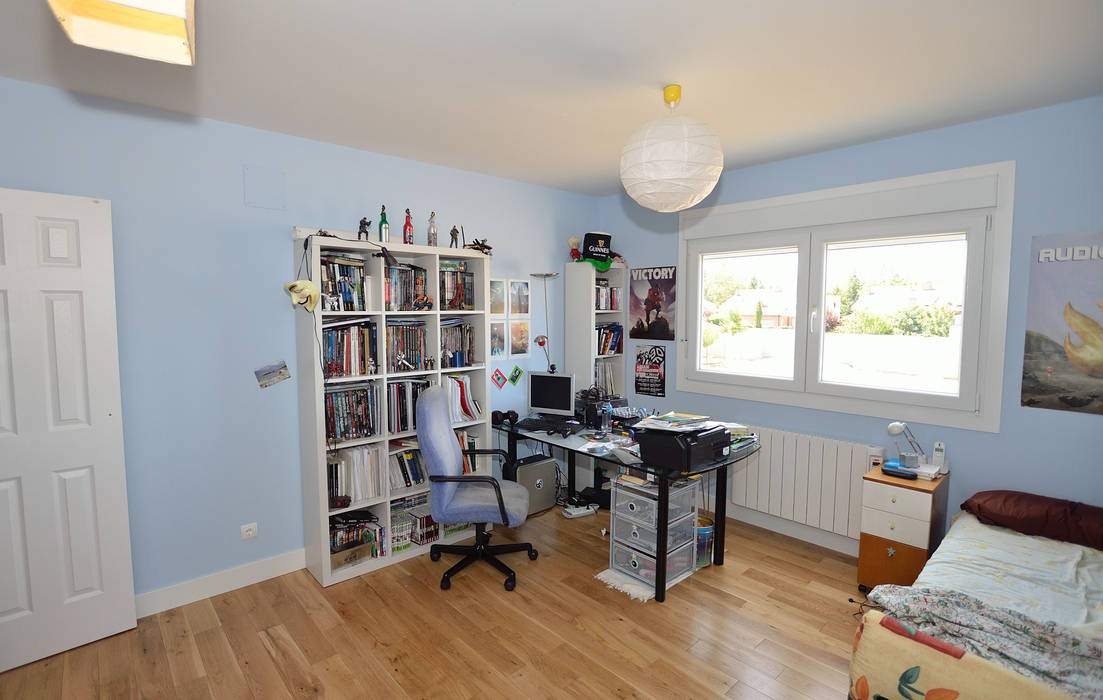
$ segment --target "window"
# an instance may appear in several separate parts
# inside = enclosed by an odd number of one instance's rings
[[[1014,165],[1007,163],[690,212],[680,218],[680,259],[686,274],[686,292],[680,295],[678,385],[683,390],[998,432],[1010,250],[1010,228]]]

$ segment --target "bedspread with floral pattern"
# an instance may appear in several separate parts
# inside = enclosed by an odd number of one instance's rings
[[[1082,637],[1053,622],[1040,622],[1013,610],[989,605],[969,595],[943,589],[882,585],[873,589],[868,598],[885,607],[885,612],[900,622],[1066,693],[1083,698],[1103,698],[1103,641]]]

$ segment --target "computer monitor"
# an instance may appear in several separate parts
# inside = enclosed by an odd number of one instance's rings
[[[574,417],[574,405],[575,383],[573,375],[554,374],[543,372],[529,372],[529,412]]]

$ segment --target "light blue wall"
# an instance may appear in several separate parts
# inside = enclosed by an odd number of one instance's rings
[[[951,464],[950,501],[952,510],[973,492],[990,489],[1016,489],[1103,505],[1103,416],[1027,408],[1019,405],[1030,244],[1032,236],[1103,230],[1103,98],[1096,98],[728,172],[700,207],[738,202],[1008,160],[1017,161],[1012,258],[1001,430],[996,434],[914,424],[910,426],[926,446],[939,438],[946,442]],[[756,424],[892,447],[885,428],[889,416],[874,418],[674,391],[676,360],[672,359],[674,344],[668,342],[668,398],[634,397],[636,404],[696,411]],[[599,226],[614,235],[614,248],[625,253],[631,267],[677,263],[677,216],[644,211],[625,195],[602,198]]]
[[[203,119],[195,119],[0,78],[0,186],[105,198],[112,200],[118,324],[129,502],[136,592],[140,593],[303,547],[295,378],[260,391],[252,369],[282,358],[294,370],[293,309],[281,285],[293,277],[291,227],[296,224],[354,231],[361,216],[377,219],[380,203],[387,203],[394,234],[400,233],[403,208],[413,209],[419,243],[430,208],[436,211],[443,241],[453,223],[464,224],[468,235],[488,236],[494,246],[493,276],[528,278],[530,272],[562,269],[567,237],[594,228],[598,199]],[[259,167],[276,182],[258,194],[284,203],[280,210],[243,206],[243,166]],[[562,338],[562,281],[550,284],[552,338]],[[512,387],[495,395],[495,406],[521,408],[524,394]],[[239,524],[258,521],[260,537],[245,543],[239,539]],[[518,364],[542,370],[543,360],[534,356]],[[534,286],[533,308],[543,303],[539,288]],[[325,120],[328,107],[319,106],[317,117]],[[544,325],[534,317],[535,336]]]

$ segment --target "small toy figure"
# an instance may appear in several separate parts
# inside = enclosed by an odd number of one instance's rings
[[[322,229],[318,229],[316,235],[323,237],[336,237],[335,235],[330,233],[326,230]]]
[[[438,242],[438,231],[435,219],[435,212],[431,212],[428,223],[427,236],[427,245],[432,246],[437,246]]]
[[[389,225],[386,214],[385,205],[381,206],[381,211],[379,225],[379,242],[383,243],[389,241]]]
[[[412,308],[414,310],[431,310],[433,307],[433,299],[425,295],[417,295],[414,301]]]
[[[359,223],[359,228],[357,236],[357,240],[370,240],[370,227],[372,222],[363,216]]]
[[[486,238],[480,240],[480,239],[475,238],[472,243],[462,246],[466,249],[478,250],[486,255],[490,256],[492,248],[487,242]]]
[[[405,211],[406,216],[404,225],[403,226],[403,244],[414,244],[413,232],[413,228],[410,210],[408,207]]]
[[[416,369],[413,364],[406,360],[405,353],[399,352],[395,355],[394,361],[396,370],[412,370]]]
[[[568,239],[568,244],[570,248],[570,257],[572,261],[579,261],[582,257],[580,249],[582,241],[581,237],[573,236]]]
[[[450,248],[459,248],[458,240],[459,236],[459,231],[456,226],[453,226],[450,232]]]

